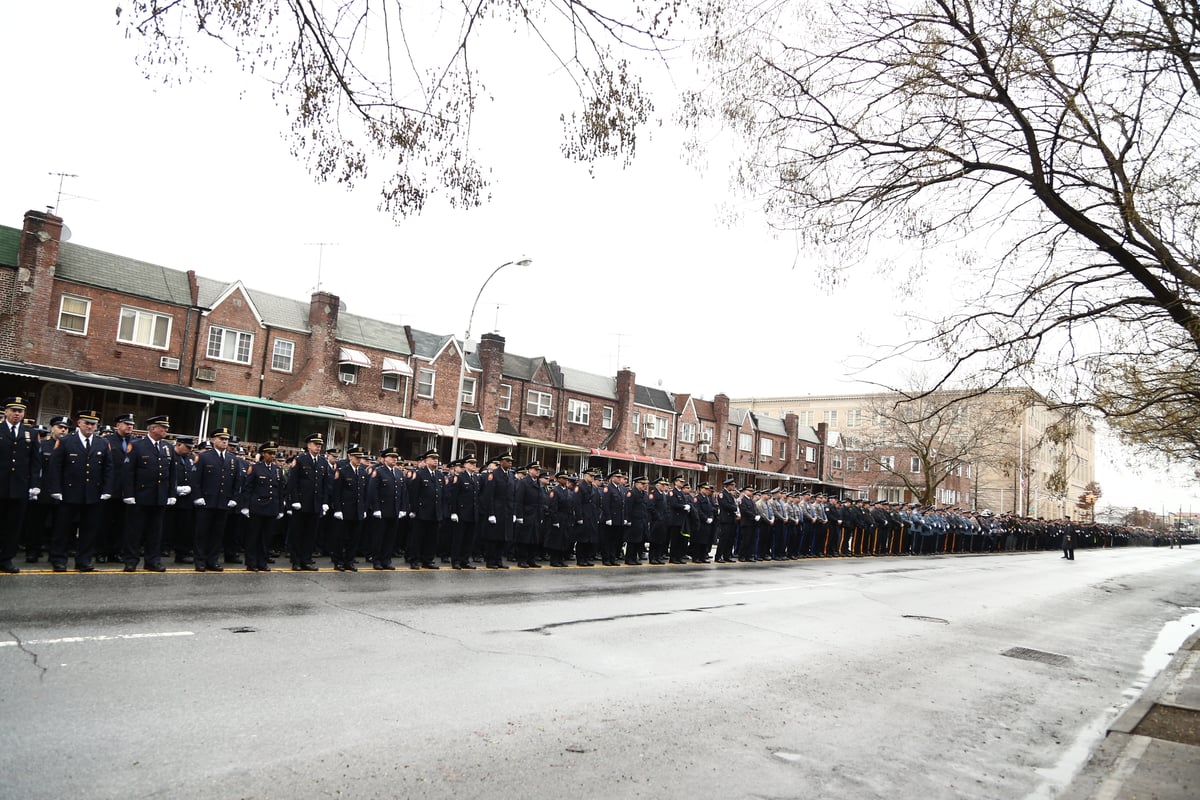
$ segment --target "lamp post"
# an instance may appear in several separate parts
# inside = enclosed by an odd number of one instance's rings
[[[485,288],[493,277],[504,268],[512,265],[527,266],[531,264],[533,260],[526,258],[506,262],[494,269],[481,286],[472,305],[464,338],[460,363],[460,372],[456,399],[453,430],[452,445],[450,456],[451,461],[458,458],[459,439],[466,368],[466,349],[470,338],[473,320],[477,305]]]
[[[1093,523],[1095,522],[1095,504],[1098,498],[1094,492],[1087,492],[1084,496],[1084,500],[1087,505],[1089,513],[1089,521]]]

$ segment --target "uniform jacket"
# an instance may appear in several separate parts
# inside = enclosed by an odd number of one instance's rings
[[[306,451],[297,456],[293,465],[288,472],[286,480],[286,490],[287,502],[300,504],[302,513],[321,513],[323,505],[328,504],[332,483],[332,472],[324,455],[314,456]]]
[[[229,501],[237,501],[241,495],[245,479],[245,464],[227,449],[223,458],[217,450],[212,449],[202,452],[197,460],[198,486],[193,493],[204,499],[206,508],[213,510],[227,510]]]
[[[258,462],[250,465],[243,480],[240,505],[254,515],[276,517],[284,511],[286,484],[282,469],[277,462],[270,463]]]
[[[177,479],[176,458],[171,445],[164,440],[154,441],[148,437],[134,440],[127,456],[127,464],[122,479],[122,498],[134,498],[137,505],[156,506],[166,506],[169,498],[176,497]]]
[[[344,520],[363,520],[368,512],[367,498],[368,485],[371,473],[368,467],[361,463],[357,466],[353,465],[348,458],[337,462],[333,478],[330,507],[335,512],[342,512]]]
[[[40,488],[40,452],[38,436],[31,427],[22,423],[16,426],[15,433],[10,430],[7,422],[0,422],[0,497],[28,500],[30,488]]]
[[[100,503],[102,494],[114,495],[115,471],[110,445],[100,437],[93,435],[90,447],[86,447],[80,437],[73,433],[60,439],[51,454],[43,490],[43,494],[62,494],[64,503],[82,505]]]
[[[427,467],[421,467],[414,473],[409,490],[409,506],[411,511],[415,512],[417,519],[428,521],[442,521],[444,512],[443,497],[445,477],[441,470],[432,470]]]
[[[411,507],[407,482],[400,468],[390,468],[383,464],[378,464],[367,481],[366,494],[366,504],[370,512],[380,511],[383,519],[396,519],[408,513]]]

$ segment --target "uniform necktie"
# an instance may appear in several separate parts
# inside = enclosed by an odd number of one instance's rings
[[[85,450],[90,451],[90,437],[85,437]]]

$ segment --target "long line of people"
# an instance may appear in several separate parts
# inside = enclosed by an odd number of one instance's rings
[[[511,452],[482,465],[472,455],[443,466],[435,449],[404,465],[399,452],[389,447],[374,458],[353,444],[341,458],[325,451],[321,434],[306,436],[303,450],[281,464],[279,444],[269,441],[248,454],[226,428],[214,429],[204,443],[185,436],[170,438],[168,417],[147,418],[147,436],[133,436],[134,416],[120,415],[107,434],[98,433],[99,414],[85,409],[74,416],[75,430],[60,416],[31,440],[29,511],[25,516],[26,561],[35,564],[46,551],[54,571],[65,571],[72,554],[76,571],[93,572],[95,562],[121,563],[125,570],[163,571],[162,558],[174,552],[176,562],[206,573],[236,563],[251,571],[267,571],[285,552],[294,571],[318,570],[316,558],[328,555],[335,570],[356,572],[360,564],[391,571],[401,557],[410,569],[475,569],[478,562],[492,569],[568,566],[753,562],[841,556],[923,555],[1116,546],[1137,542],[1137,532],[1121,527],[1035,519],[966,510],[833,497],[801,491],[740,486],[730,477],[719,489],[706,482],[693,487],[684,475],[630,478],[621,471],[550,474],[535,462],[515,469]]]

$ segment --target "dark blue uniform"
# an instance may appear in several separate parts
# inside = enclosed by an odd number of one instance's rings
[[[30,498],[30,489],[39,488],[40,474],[40,453],[38,436],[31,426],[19,422],[14,428],[4,421],[0,423],[0,569],[7,571],[17,571],[12,561],[18,551],[24,518]]]
[[[378,464],[367,481],[366,494],[366,503],[372,518],[370,524],[372,528],[370,548],[374,569],[393,569],[392,558],[396,545],[401,517],[406,517],[410,509],[407,481],[400,467],[390,467],[385,464]],[[410,564],[419,567],[410,553]]]
[[[410,485],[410,513],[415,515],[410,526],[410,534],[406,555],[410,566],[417,565],[432,569],[438,568],[434,562],[438,527],[444,515],[443,493],[445,488],[445,474],[440,470],[423,466],[415,472]]]
[[[333,528],[332,558],[336,569],[357,571],[355,561],[361,538],[361,533],[368,509],[367,502],[368,482],[371,474],[369,468],[360,462],[356,467],[348,458],[337,462],[333,477],[333,486],[330,505],[334,515]]]
[[[289,540],[292,569],[316,570],[316,565],[312,561],[316,540],[318,523],[328,506],[330,488],[332,484],[332,472],[324,456],[319,454],[315,456],[306,451],[297,456],[287,475],[286,490],[288,500],[293,510]]]
[[[202,452],[196,462],[197,486],[194,490],[195,524],[194,537],[195,565],[197,570],[220,568],[226,529],[230,521],[230,515],[239,504],[245,481],[244,462],[228,449],[221,451],[215,448]],[[233,552],[227,552],[226,556],[235,556]]]
[[[450,514],[453,526],[450,555],[452,564],[456,569],[473,568],[469,561],[473,551],[480,519],[480,475],[464,469],[452,478],[448,490]]]
[[[263,462],[251,464],[245,475],[240,498],[240,512],[245,519],[244,528],[245,537],[246,567],[247,571],[270,571],[268,564],[268,546],[277,521],[283,516],[286,487],[284,475],[278,463]]]
[[[50,560],[56,572],[64,570],[76,527],[80,536],[74,550],[76,569],[91,570],[103,514],[103,499],[113,495],[116,472],[109,444],[102,437],[92,436],[89,445],[77,434],[71,434],[59,440],[51,455],[43,489],[53,496],[61,496],[61,504],[57,511],[50,550]]]
[[[502,561],[506,544],[513,540],[513,506],[516,481],[512,471],[500,466],[488,472],[481,483],[480,498],[480,515],[483,519],[481,531],[484,548],[485,563],[490,568],[507,568]]]
[[[126,506],[126,525],[122,556],[127,572],[136,569],[139,559],[144,557],[145,568],[152,571],[161,571],[163,517],[168,505],[173,505],[177,497],[176,460],[170,444],[163,440],[156,441],[148,437],[134,441],[128,454],[121,495]]]

